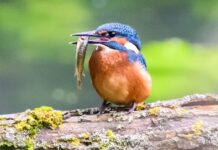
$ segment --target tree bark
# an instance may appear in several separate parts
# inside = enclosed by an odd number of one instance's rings
[[[196,94],[172,100],[164,101],[160,101],[153,103],[147,104],[144,109],[128,114],[125,108],[117,107],[112,107],[99,117],[97,108],[91,108],[68,111],[63,111],[63,124],[59,127],[55,129],[51,129],[44,127],[39,130],[32,136],[27,129],[21,131],[16,129],[16,123],[26,117],[27,111],[21,113],[5,115],[0,115],[0,149],[84,149],[134,149],[138,150],[142,149],[157,150],[183,150],[187,149],[196,150],[213,150],[218,149],[218,95],[212,94]]]

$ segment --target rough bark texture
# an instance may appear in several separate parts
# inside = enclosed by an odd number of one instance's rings
[[[172,150],[177,149],[181,150],[185,149],[200,150],[213,150],[218,149],[218,95],[212,94],[203,95],[199,94],[195,94],[181,98],[168,101],[161,101],[149,104],[142,110],[129,114],[122,108],[113,107],[104,114],[100,116],[96,115],[99,109],[95,108],[69,111],[64,112],[63,124],[59,127],[55,129],[41,128],[31,135],[29,129],[18,130],[16,127],[16,123],[26,117],[28,111],[16,114],[4,115],[0,115],[0,149],[12,148],[21,149],[103,149],[134,149],[138,150],[142,149],[157,150]]]

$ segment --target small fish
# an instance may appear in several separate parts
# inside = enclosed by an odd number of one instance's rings
[[[77,88],[80,89],[81,89],[82,79],[82,75],[84,75],[83,71],[84,67],[84,64],[86,52],[87,47],[89,38],[88,36],[82,36],[78,38],[76,50],[76,56],[75,71],[75,75],[77,78]]]

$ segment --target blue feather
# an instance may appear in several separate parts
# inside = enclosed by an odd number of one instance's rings
[[[138,54],[131,50],[128,50],[128,60],[132,62],[140,62],[145,69],[147,68],[146,62],[143,56],[140,52]]]
[[[104,43],[104,45],[112,49],[118,50],[119,51],[123,51],[127,52],[129,50],[127,48],[122,45],[121,45],[114,41],[110,41],[112,42],[108,42]]]
[[[106,46],[112,49],[118,50],[118,51],[122,52],[126,52],[128,55],[128,60],[132,62],[138,62],[136,61],[140,62],[145,69],[147,68],[146,62],[142,54],[140,53],[142,52],[137,53],[133,52],[135,51],[129,50],[125,47],[124,46],[117,43],[113,41],[112,42],[108,42],[104,44]]]

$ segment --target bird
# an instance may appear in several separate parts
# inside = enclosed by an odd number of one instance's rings
[[[93,38],[89,39],[88,43],[96,46],[91,55],[89,62],[89,70],[92,83],[94,88],[103,101],[99,111],[100,114],[104,113],[105,110],[110,103],[113,103],[119,105],[125,105],[130,106],[128,112],[130,113],[135,110],[137,105],[144,103],[144,100],[148,98],[151,92],[151,77],[147,69],[146,61],[142,53],[141,48],[141,41],[135,29],[130,26],[126,24],[120,23],[106,23],[99,26],[94,30],[72,34],[74,36],[88,36]]]

